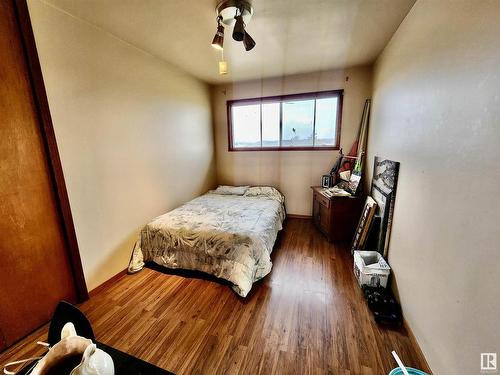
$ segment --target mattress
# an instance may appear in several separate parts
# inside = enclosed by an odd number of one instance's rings
[[[192,200],[176,209],[158,217],[146,225],[142,230],[133,251],[128,269],[132,273],[140,271],[148,261],[172,269],[181,269],[202,271],[228,281],[233,285],[233,289],[238,295],[245,297],[251,289],[253,283],[267,275],[271,271],[272,265],[270,256],[278,233],[281,229],[285,218],[284,197],[273,187],[250,187],[244,195],[217,194],[213,191]]]

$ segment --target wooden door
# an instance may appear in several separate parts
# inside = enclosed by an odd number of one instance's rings
[[[76,285],[75,267],[68,250],[68,240],[51,162],[34,87],[30,67],[15,3],[6,0],[0,2],[0,212],[0,351],[48,321],[56,305],[61,300],[76,302],[79,295]]]

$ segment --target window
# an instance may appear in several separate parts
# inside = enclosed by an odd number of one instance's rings
[[[239,100],[227,101],[228,115],[229,151],[296,150],[339,149],[343,90],[333,91]]]

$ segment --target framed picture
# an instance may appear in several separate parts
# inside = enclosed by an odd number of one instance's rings
[[[371,190],[371,195],[377,204],[376,216],[380,218],[380,224],[376,238],[376,250],[386,258],[388,250],[394,207],[400,163],[379,157],[375,157],[374,164],[374,169]]]
[[[351,253],[354,253],[354,250],[363,250],[365,246],[368,235],[375,213],[377,207],[377,203],[372,197],[368,196],[367,198],[357,227],[355,233],[351,247]]]

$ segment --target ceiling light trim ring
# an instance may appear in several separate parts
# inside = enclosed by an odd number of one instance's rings
[[[245,24],[249,24],[248,23],[253,15],[253,8],[250,2],[246,0],[224,0],[217,5],[215,10],[217,17],[221,16],[223,24],[228,27],[232,27],[235,22],[234,18],[235,10],[237,9],[241,12]]]

